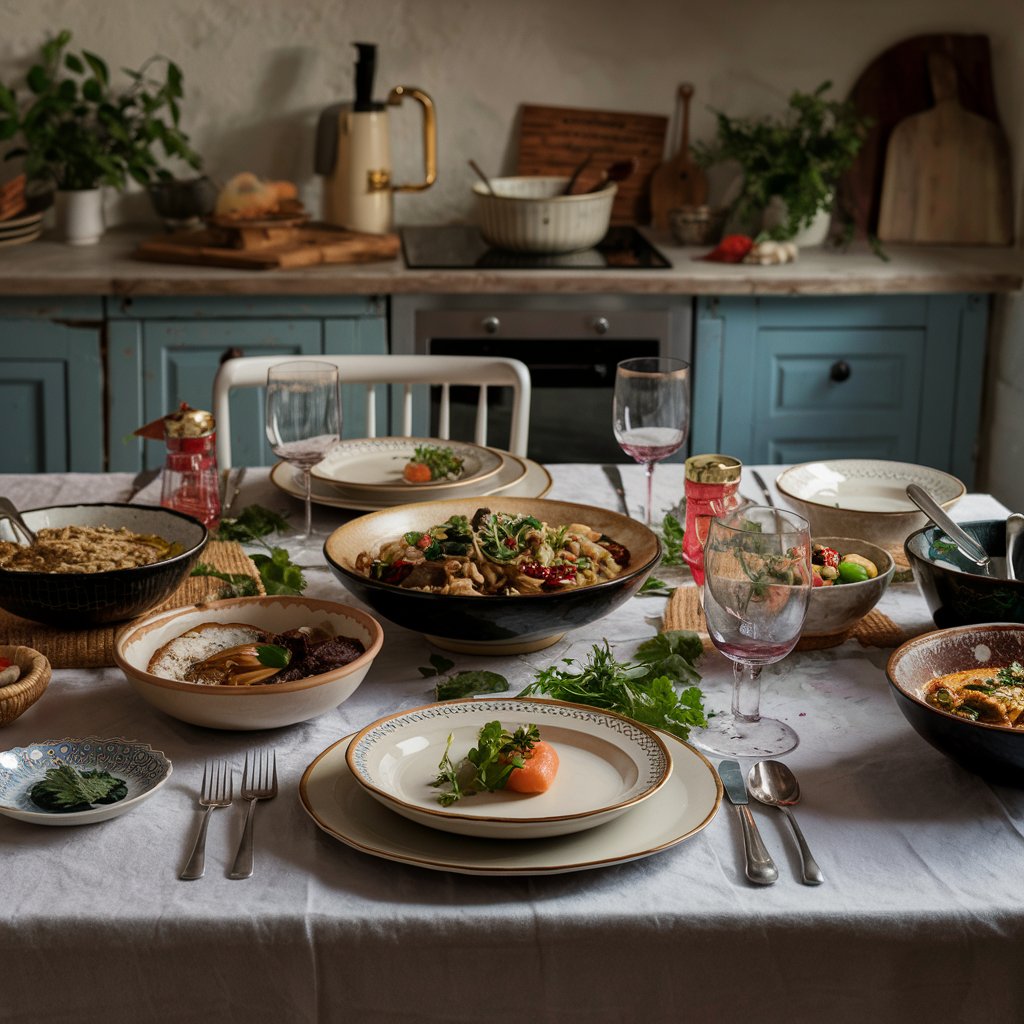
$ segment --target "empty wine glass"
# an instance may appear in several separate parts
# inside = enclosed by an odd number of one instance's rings
[[[716,713],[707,728],[693,741],[704,750],[717,755],[773,757],[794,749],[800,741],[794,729],[782,722],[760,716],[760,674],[764,666],[780,661],[792,651],[800,636],[811,591],[811,543],[808,521],[788,511],[749,504],[711,522],[704,551],[704,582],[703,605],[709,633],[716,648],[733,662],[733,685],[731,713]]]
[[[635,460],[645,466],[647,488],[646,525],[651,526],[652,518],[654,464],[681,449],[687,437],[689,416],[689,364],[680,360],[661,357],[636,357],[618,363],[614,388],[613,409],[614,433],[619,446]]]
[[[302,360],[275,364],[268,371],[266,403],[266,434],[275,455],[298,467],[302,471],[305,501],[304,531],[293,538],[297,541],[308,540],[313,534],[311,516],[311,470],[339,440],[341,425],[339,378],[337,367],[329,363]]]

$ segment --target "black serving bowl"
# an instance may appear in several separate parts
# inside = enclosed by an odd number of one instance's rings
[[[32,531],[69,525],[123,527],[140,534],[156,535],[182,546],[181,554],[149,565],[94,573],[55,573],[0,570],[0,606],[12,614],[36,621],[68,628],[90,627],[128,620],[146,612],[168,598],[190,572],[208,541],[207,527],[193,517],[163,507],[110,503],[52,506],[23,511],[23,518]],[[13,540],[9,523],[0,524],[0,537]]]
[[[943,629],[911,639],[895,650],[888,660],[886,672],[896,703],[907,720],[923,739],[964,768],[993,782],[1024,788],[1024,728],[1012,728],[971,721],[941,710],[926,703],[922,695],[924,687],[936,677],[959,671],[995,669],[1017,661],[1024,662],[1024,627],[1010,622]]]
[[[324,555],[340,583],[379,614],[397,624],[421,632],[440,647],[455,651],[491,654],[519,653],[548,647],[568,631],[593,622],[614,610],[635,594],[661,557],[660,541],[650,529],[630,518],[603,508],[551,500],[485,496],[401,505],[360,517],[334,531],[324,545]],[[548,593],[514,596],[467,596],[434,594],[371,580],[355,570],[356,559],[362,551],[376,552],[382,545],[410,531],[424,531],[456,514],[471,518],[481,506],[496,512],[531,515],[549,525],[585,524],[627,548],[631,557],[628,565],[616,578],[589,586]]]
[[[1024,582],[988,577],[980,574],[978,567],[952,546],[939,527],[930,525],[907,537],[903,547],[937,627],[944,628],[961,625],[998,622],[1024,622]],[[1005,559],[1005,519],[964,522],[958,525],[978,541],[991,558]]]

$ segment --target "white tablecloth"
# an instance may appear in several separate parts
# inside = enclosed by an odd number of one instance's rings
[[[80,828],[43,828],[0,817],[0,1021],[57,1020],[95,1021],[384,1022],[514,1020],[564,1022],[793,1021],[1018,1021],[1024,1018],[1019,952],[1024,941],[1024,896],[1018,883],[1024,848],[1024,793],[987,784],[955,766],[917,736],[894,705],[883,673],[888,651],[857,645],[793,655],[765,672],[762,709],[793,724],[802,742],[786,759],[801,782],[800,824],[827,880],[820,888],[800,885],[796,847],[780,813],[758,806],[753,811],[782,877],[770,888],[753,887],[744,877],[739,821],[726,803],[705,831],[671,850],[625,865],[553,877],[489,878],[431,872],[354,852],[318,830],[297,802],[297,784],[308,763],[332,742],[384,714],[430,701],[430,683],[417,672],[432,650],[420,636],[385,623],[386,645],[357,693],[335,711],[292,728],[255,734],[208,731],[160,715],[135,695],[117,670],[58,670],[42,699],[0,735],[2,748],[67,736],[120,736],[147,741],[174,761],[172,780],[152,800],[112,822]],[[212,818],[205,879],[179,882],[198,818],[195,799],[204,759],[223,755],[240,767],[246,751],[265,743],[277,749],[281,796],[257,809],[257,873],[245,882],[226,878],[243,821],[241,804]],[[518,690],[536,670],[607,637],[623,658],[656,628],[665,600],[636,597],[621,610],[542,653],[487,661]],[[22,505],[126,498],[131,476],[0,477],[0,491]],[[555,466],[552,496],[615,507],[614,494],[597,466]],[[931,621],[914,584],[892,586],[880,607],[901,625],[923,628]],[[708,706],[728,706],[731,666],[713,651],[700,666]],[[299,509],[268,484],[266,471],[249,471],[239,502]],[[682,493],[681,466],[659,466],[657,507],[670,507]],[[989,497],[969,494],[953,511],[960,520],[1005,512]],[[349,600],[330,574],[312,571],[309,594]],[[640,469],[623,466],[635,512],[643,505]],[[317,509],[322,527],[340,521],[341,513]],[[135,498],[158,499],[158,483]]]

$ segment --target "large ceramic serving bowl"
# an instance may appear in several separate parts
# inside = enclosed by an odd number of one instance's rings
[[[895,650],[888,660],[887,674],[897,705],[911,726],[930,744],[966,769],[999,783],[1024,787],[1024,728],[1010,728],[971,721],[938,709],[924,702],[922,689],[934,678],[954,672],[1007,666],[1015,661],[1024,662],[1024,625],[997,623],[944,629],[914,638]]]
[[[437,645],[452,650],[475,653],[504,654],[543,649],[556,641],[567,632],[603,617],[634,595],[660,559],[661,547],[657,536],[640,522],[606,509],[560,501],[489,496],[403,505],[362,516],[337,529],[326,541],[323,552],[331,568],[344,587],[387,619],[428,636]],[[471,518],[481,506],[496,512],[531,515],[551,526],[577,523],[587,525],[629,549],[631,563],[615,578],[590,586],[522,596],[463,596],[435,594],[374,581],[355,570],[357,556],[364,551],[376,552],[383,544],[414,530],[422,532],[456,514]]]
[[[368,613],[350,606],[305,597],[265,596],[215,601],[157,613],[123,628],[115,639],[114,658],[134,690],[153,707],[177,719],[197,725],[228,730],[252,730],[281,727],[311,719],[338,706],[352,695],[364,678],[383,643],[383,629]],[[320,627],[332,634],[361,640],[366,651],[355,661],[332,671],[284,683],[243,686],[207,685],[160,678],[146,670],[155,651],[176,637],[204,622],[245,623],[278,633],[302,626]]]
[[[788,504],[808,520],[813,534],[861,538],[888,549],[899,549],[908,535],[926,524],[927,519],[905,494],[909,483],[917,483],[948,511],[966,493],[963,483],[951,475],[928,467],[902,462],[868,459],[840,459],[805,463],[790,467],[777,477],[776,485]]]
[[[11,613],[31,620],[74,629],[124,621],[144,613],[167,599],[191,571],[208,541],[208,532],[201,522],[183,513],[161,507],[115,503],[53,506],[23,511],[23,519],[32,531],[69,525],[123,527],[135,533],[158,536],[182,546],[181,554],[150,565],[92,573],[18,572],[0,569],[0,606]],[[0,539],[16,540],[9,521],[0,522]]]
[[[876,577],[860,582],[812,588],[808,609],[801,635],[805,637],[833,636],[851,629],[873,609],[887,589],[895,571],[895,561],[885,550],[871,543],[853,538],[820,536],[814,535],[813,541],[834,549],[843,554],[859,554],[872,561],[879,570]]]
[[[592,247],[598,244],[607,232],[617,187],[613,182],[596,192],[573,195],[563,195],[569,178],[554,176],[523,176],[490,179],[493,193],[481,182],[474,183],[473,190],[476,198],[478,223],[482,236],[490,245],[511,251],[550,254],[567,253]]]
[[[941,628],[978,623],[1003,622],[1024,622],[1024,582],[989,577],[980,574],[978,567],[956,550],[938,527],[931,525],[917,531],[907,538],[904,548],[913,571],[936,625]],[[979,542],[992,559],[1005,559],[1005,519],[967,522],[958,524]]]

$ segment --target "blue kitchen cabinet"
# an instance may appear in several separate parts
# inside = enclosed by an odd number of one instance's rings
[[[69,299],[40,300],[0,299],[0,438],[0,473],[92,472],[104,470],[103,364],[103,308],[101,299]]]
[[[155,468],[163,463],[163,446],[134,439],[131,431],[176,409],[182,401],[199,408],[211,408],[214,377],[222,360],[236,355],[270,355],[377,354],[387,352],[387,332],[383,304],[368,298],[185,298],[112,300],[108,303],[111,387],[111,469]],[[265,440],[263,407],[264,389],[242,389],[231,398],[232,458],[235,465],[267,465],[276,461]],[[342,387],[342,402],[357,437],[365,432],[364,394],[362,389]]]
[[[919,463],[947,470],[971,486],[975,472],[975,443],[979,424],[987,329],[987,297],[975,295],[808,297],[804,298],[708,298],[698,304],[694,352],[692,450],[725,452],[747,463],[793,463],[826,458],[870,457]]]

